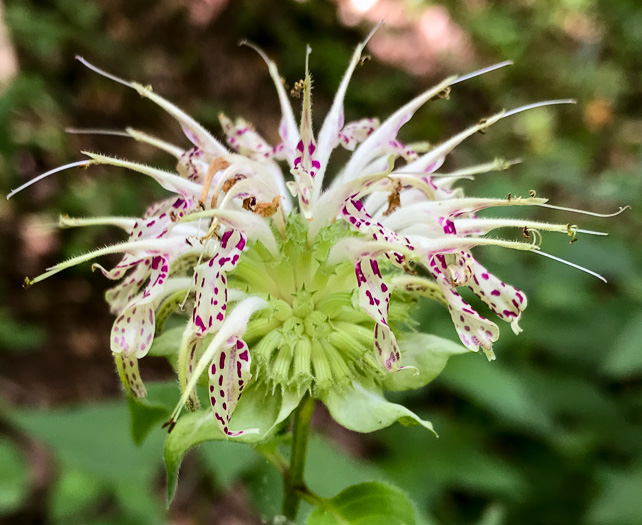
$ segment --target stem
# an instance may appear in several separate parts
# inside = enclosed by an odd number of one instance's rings
[[[307,393],[299,405],[294,414],[294,418],[291,455],[289,468],[284,472],[284,490],[285,494],[283,503],[282,512],[285,517],[290,520],[294,520],[296,517],[302,493],[308,492],[303,481],[303,474],[305,463],[309,431],[310,420],[315,406],[315,401]]]

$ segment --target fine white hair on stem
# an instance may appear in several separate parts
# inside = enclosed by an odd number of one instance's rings
[[[539,250],[533,252],[556,261],[569,266],[577,269],[589,274],[597,278],[606,283],[608,282],[603,276],[591,270],[579,265],[566,260],[547,253]]]
[[[87,167],[93,162],[90,160],[83,160],[63,165],[53,169],[32,179],[19,187],[11,191],[7,196],[7,200],[24,189],[41,180],[51,175],[70,168],[82,166]]]
[[[511,65],[513,65],[513,61],[507,60],[470,73],[461,76],[454,80],[451,84],[452,85],[459,83],[484,74]]]
[[[98,74],[126,86],[131,87],[131,83],[121,78],[111,74],[95,66],[82,57],[76,54],[76,59],[88,68]]]

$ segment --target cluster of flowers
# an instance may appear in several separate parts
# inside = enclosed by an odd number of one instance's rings
[[[450,173],[438,172],[448,154],[465,139],[516,113],[541,106],[572,102],[568,100],[548,101],[498,113],[479,122],[435,147],[405,145],[396,138],[400,129],[428,100],[448,94],[455,84],[508,65],[504,62],[465,76],[452,76],[415,98],[382,122],[373,118],[344,123],[343,101],[351,76],[359,64],[366,41],[358,46],[317,136],[313,134],[310,74],[306,63],[306,76],[292,90],[303,99],[301,117],[297,125],[288,94],[273,62],[259,49],[275,84],[282,112],[280,143],[272,147],[245,120],[219,117],[229,148],[217,140],[196,121],[144,85],[119,79],[80,59],[88,68],[129,87],[161,107],[177,120],[193,146],[186,150],[131,128],[124,133],[176,157],[176,174],[99,154],[48,172],[35,180],[70,167],[104,164],[121,167],[152,177],[173,196],[150,206],[141,218],[61,219],[63,226],[116,225],[128,232],[128,240],[58,264],[27,284],[43,280],[61,270],[105,254],[124,253],[122,260],[109,271],[96,264],[107,278],[120,281],[106,295],[115,318],[110,345],[125,389],[136,398],[146,395],[137,362],[148,353],[167,316],[188,307],[192,309],[175,352],[182,397],[169,423],[172,430],[183,407],[198,408],[197,383],[205,383],[213,416],[222,434],[236,437],[258,429],[231,428],[230,421],[245,388],[259,383],[291,393],[279,418],[284,419],[306,393],[324,400],[339,421],[341,390],[370,391],[386,387],[399,389],[428,382],[444,366],[437,364],[423,371],[419,354],[430,341],[404,332],[416,297],[428,297],[447,306],[463,348],[494,358],[492,345],[499,335],[498,325],[476,312],[456,290],[465,285],[518,334],[520,317],[527,304],[524,294],[492,274],[473,257],[471,248],[488,245],[539,252],[538,243],[487,237],[489,231],[510,227],[528,232],[546,230],[572,235],[582,231],[573,226],[524,220],[478,217],[480,209],[510,206],[545,206],[545,198],[468,198],[454,184],[477,173],[507,169],[512,163],[500,159]],[[352,152],[348,161],[324,187],[332,151],[340,146]]]

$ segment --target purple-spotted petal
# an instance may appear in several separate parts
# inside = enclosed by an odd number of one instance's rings
[[[518,324],[522,311],[527,307],[527,300],[525,294],[512,286],[505,283],[486,270],[482,265],[475,261],[474,266],[474,274],[472,279],[468,281],[467,285],[499,318],[507,322],[511,323],[511,327],[516,334],[522,331]]]
[[[125,389],[134,397],[139,398],[143,398],[146,394],[146,390],[140,375],[138,363],[138,359],[132,354],[125,352],[113,354],[118,372]]]
[[[481,348],[489,360],[493,360],[495,356],[492,350],[492,343],[499,338],[499,329],[495,324],[477,313],[458,293],[449,278],[440,267],[440,263],[433,258],[431,262],[430,270],[445,298],[448,303],[448,308],[457,332],[463,344],[472,351],[477,351]]]
[[[197,147],[194,147],[184,152],[178,160],[176,168],[178,173],[183,177],[194,182],[201,183],[204,179],[210,164],[214,159],[211,155],[207,155],[204,151]]]
[[[219,114],[219,120],[226,135],[228,144],[236,151],[240,154],[258,161],[271,159],[274,154],[274,149],[254,130],[252,126],[243,119],[239,117],[234,123],[223,114]]]
[[[355,121],[346,124],[338,134],[337,141],[341,146],[350,151],[354,151],[357,145],[364,141],[369,136],[379,127],[379,120],[375,118],[367,118]]]
[[[399,348],[394,335],[388,324],[388,313],[391,291],[388,285],[384,282],[376,259],[360,259],[355,265],[355,270],[359,291],[359,304],[376,323],[374,335],[374,345],[377,357],[385,369],[392,370],[397,368],[396,364],[400,358]]]
[[[226,346],[220,348],[218,353],[214,355],[208,370],[209,380],[209,395],[210,403],[220,430],[228,436],[241,436],[246,431],[230,431],[229,422],[240,398],[243,390],[248,383],[252,376],[250,370],[251,359],[247,344],[241,339],[235,336],[228,340]]]
[[[193,311],[192,318],[197,334],[201,336],[217,330],[224,320],[227,307],[227,283],[226,274],[235,267],[246,244],[246,237],[239,230],[227,230],[221,237],[215,255],[207,262],[195,268],[194,279],[196,289],[195,306]]]
[[[341,211],[342,215],[352,228],[368,236],[376,241],[381,240],[401,248],[404,252],[413,251],[415,247],[408,239],[385,227],[371,217],[366,211],[364,206],[360,201],[353,199],[348,199],[345,203]],[[403,267],[405,263],[405,257],[402,251],[392,251],[385,255],[397,266]]]
[[[154,300],[162,293],[164,284],[169,274],[169,263],[167,257],[158,256],[151,259],[151,271],[148,282],[143,293],[134,298],[117,318],[112,328],[111,339],[111,348],[114,353],[124,352],[130,355],[134,355],[139,358],[144,356],[148,352],[152,342],[155,330]]]

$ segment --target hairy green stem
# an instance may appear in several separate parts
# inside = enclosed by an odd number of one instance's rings
[[[283,503],[282,512],[285,517],[290,520],[295,520],[302,494],[308,492],[303,481],[303,475],[305,463],[308,440],[310,420],[315,407],[315,400],[307,394],[302,400],[294,414],[294,418],[290,464],[283,477],[285,494]]]

